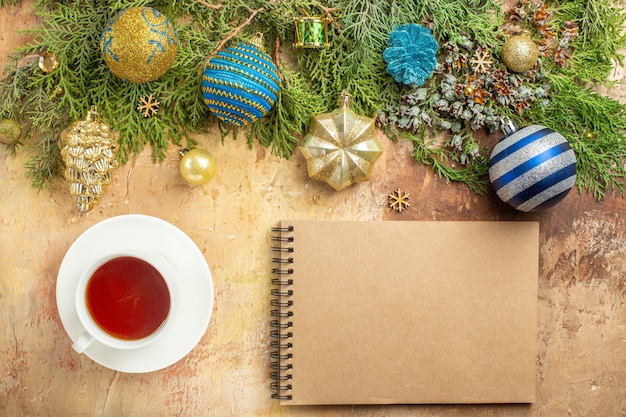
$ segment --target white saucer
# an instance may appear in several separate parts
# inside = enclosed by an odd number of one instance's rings
[[[214,294],[211,272],[201,251],[187,235],[175,226],[165,221],[151,216],[130,214],[114,217],[95,224],[78,237],[68,250],[61,264],[58,275],[56,290],[57,306],[63,326],[73,342],[84,332],[76,313],[75,302],[76,287],[80,274],[92,262],[104,253],[109,253],[112,248],[121,250],[137,248],[154,251],[169,261],[178,273],[181,302],[175,316],[170,318],[178,325],[166,326],[153,343],[144,347],[130,350],[118,350],[101,344],[95,341],[83,352],[97,363],[114,370],[132,373],[150,372],[161,369],[173,364],[185,356],[194,348],[206,331],[213,310]]]

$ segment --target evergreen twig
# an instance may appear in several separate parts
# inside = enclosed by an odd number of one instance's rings
[[[488,151],[473,137],[474,125],[461,117],[451,118],[437,110],[445,88],[451,89],[467,81],[460,71],[447,81],[440,71],[428,84],[417,90],[399,86],[387,72],[382,55],[394,27],[411,22],[429,26],[440,44],[439,60],[444,58],[443,44],[467,54],[481,47],[488,49],[496,67],[503,68],[499,60],[504,15],[499,0],[454,0],[443,1],[333,0],[234,0],[215,2],[200,0],[89,0],[36,0],[36,13],[42,25],[27,31],[35,37],[31,44],[16,49],[0,83],[0,118],[19,119],[25,127],[23,141],[32,151],[32,158],[26,166],[34,188],[47,187],[60,172],[58,144],[60,132],[72,122],[83,117],[92,104],[98,107],[102,116],[119,134],[121,163],[149,144],[157,161],[165,157],[168,146],[196,147],[194,133],[206,131],[215,121],[202,101],[201,81],[206,62],[217,51],[262,31],[268,51],[279,67],[282,91],[271,113],[243,130],[250,145],[257,140],[281,157],[289,158],[309,125],[311,115],[327,112],[337,107],[337,94],[347,89],[353,97],[353,111],[369,115],[395,111],[405,131],[388,131],[391,139],[408,138],[414,145],[412,153],[417,163],[426,164],[445,180],[463,182],[475,193],[485,193]],[[626,155],[626,105],[592,91],[593,82],[611,85],[607,80],[614,65],[624,60],[620,52],[626,44],[626,13],[612,0],[543,0],[549,7],[555,32],[573,23],[579,30],[579,36],[568,45],[572,50],[567,65],[558,65],[546,56],[542,61],[543,72],[535,76],[511,76],[520,96],[531,94],[536,100],[517,107],[504,105],[495,98],[479,103],[485,119],[507,116],[520,124],[542,124],[561,132],[570,142],[578,158],[578,186],[601,198],[612,188],[625,194],[626,174],[622,158]],[[118,10],[147,4],[167,14],[177,25],[179,48],[175,63],[165,75],[156,81],[139,85],[122,81],[110,72],[100,56],[99,40],[106,21]],[[289,48],[294,40],[294,18],[303,14],[321,14],[333,19],[327,29],[331,40],[329,48],[317,50]],[[59,57],[60,69],[47,75],[38,70],[33,58],[49,50]],[[138,99],[151,93],[162,104],[157,115],[146,120],[136,109]],[[426,139],[438,130],[451,132],[448,142],[435,144]],[[239,130],[217,123],[222,139]],[[19,6],[20,0],[0,0],[0,6]],[[418,106],[407,101],[420,97]],[[523,23],[533,23],[530,15]]]
[[[232,39],[238,35],[242,30],[252,22],[255,17],[259,12],[263,11],[263,8],[253,10],[249,10],[250,14],[246,20],[238,26],[233,29],[232,32],[222,39],[212,53],[208,55],[206,59],[207,65],[211,58],[212,58]]]

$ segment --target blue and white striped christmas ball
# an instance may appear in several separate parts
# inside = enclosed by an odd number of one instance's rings
[[[533,125],[513,131],[503,138],[494,148],[491,155],[489,165],[489,177],[492,185],[500,199],[516,209],[524,212],[537,211],[551,207],[563,199],[575,184],[576,178],[576,157],[567,140],[560,134],[542,125]]]
[[[216,56],[210,59],[204,72],[202,86],[202,91],[205,103],[212,113],[225,123],[237,126],[242,126],[260,119],[269,112],[275,103],[279,92],[279,79],[277,69],[271,58],[263,49],[263,39],[262,34],[258,34],[250,42],[243,42],[219,52]]]

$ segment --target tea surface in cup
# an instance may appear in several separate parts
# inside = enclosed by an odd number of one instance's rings
[[[127,340],[138,340],[151,335],[163,324],[169,313],[171,300],[167,284],[157,269],[149,263],[141,259],[131,256],[121,256],[109,260],[96,269],[90,278],[86,288],[86,306],[93,320],[103,331],[117,338]]]

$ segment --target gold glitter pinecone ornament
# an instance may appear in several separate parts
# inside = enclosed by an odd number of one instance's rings
[[[520,73],[524,72],[532,68],[536,63],[538,59],[538,48],[531,38],[529,33],[524,32],[521,34],[512,36],[503,44],[501,52],[501,58],[506,67],[512,71]]]
[[[78,212],[88,212],[97,204],[104,191],[104,187],[111,182],[111,170],[118,165],[116,158],[119,146],[109,127],[99,119],[99,115],[94,105],[87,114],[85,119],[74,122],[62,136],[63,147],[61,151],[61,155],[65,166],[64,176],[68,183],[70,192],[75,197]]]

